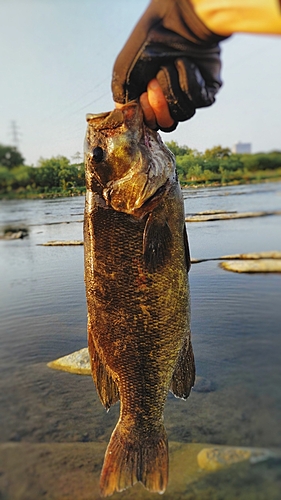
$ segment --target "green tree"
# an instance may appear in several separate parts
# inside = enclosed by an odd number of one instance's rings
[[[224,148],[221,146],[214,146],[214,147],[210,149],[206,149],[204,155],[206,159],[211,158],[215,158],[220,159],[228,157],[231,155],[231,150],[228,148]]]
[[[199,180],[202,176],[202,168],[199,164],[195,164],[191,166],[188,171],[187,178],[191,180]]]
[[[204,155],[203,158],[204,158],[203,163],[203,171],[208,170],[214,173],[218,173],[219,171],[220,163],[220,159],[215,157],[210,156],[209,158]]]
[[[192,151],[191,149],[184,145],[185,146],[179,146],[177,142],[173,140],[165,143],[172,153],[176,156],[182,156]]]
[[[220,164],[220,169],[223,169],[229,171],[236,171],[240,169],[244,170],[243,169],[244,165],[241,159],[241,155],[237,154],[232,154],[228,157],[225,157],[221,159]]]
[[[45,188],[59,187],[58,167],[54,159],[46,160],[40,159],[38,168],[36,168],[36,175],[35,179],[36,185],[40,187]]]
[[[36,168],[28,166],[22,165],[14,168],[10,171],[13,176],[12,185],[12,189],[25,188],[31,185],[34,181],[34,173],[35,169]]]
[[[50,189],[53,188],[57,188],[61,187],[65,188],[65,177],[66,175],[65,170],[69,167],[70,163],[66,157],[62,156],[59,156],[48,159],[40,159],[38,165],[36,176],[36,184],[41,187]]]
[[[17,166],[24,164],[24,159],[20,152],[18,151],[16,147],[10,146],[8,146],[0,144],[0,165],[9,169],[11,169]]]
[[[0,165],[0,191],[4,191],[4,192],[8,191],[11,187],[14,177],[11,171],[6,167]]]
[[[58,156],[47,159],[40,159],[38,167],[36,169],[36,185],[46,190],[60,190],[65,191],[71,188],[74,188],[78,186],[84,186],[85,182],[84,165],[83,163],[78,165],[70,164],[70,162],[65,156]]]
[[[263,170],[281,168],[281,152],[275,151],[270,153],[260,153],[249,155],[241,155],[241,159],[245,167],[250,171]]]
[[[60,167],[59,174],[60,184],[62,189],[65,190],[68,188],[75,187],[77,183],[77,175],[78,171],[76,166],[75,165],[71,165],[67,159],[66,159],[68,163],[64,162],[64,164],[62,163]]]

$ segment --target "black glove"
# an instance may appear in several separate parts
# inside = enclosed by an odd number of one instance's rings
[[[189,0],[152,0],[149,6],[135,28],[116,60],[113,71],[112,88],[114,101],[122,104],[138,98],[147,89],[147,85],[152,78],[156,77],[163,91],[169,106],[170,113],[176,124],[168,129],[161,129],[165,131],[175,130],[178,122],[191,118],[195,113],[196,108],[210,106],[215,100],[215,95],[222,84],[220,77],[221,62],[218,42],[226,38],[212,33],[201,21],[196,15]]]

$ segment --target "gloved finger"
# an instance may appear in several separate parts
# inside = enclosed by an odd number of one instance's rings
[[[196,107],[203,107],[208,106],[214,103],[216,94],[222,86],[222,82],[220,74],[221,72],[221,68],[220,51],[219,47],[214,47],[208,51],[201,53],[201,57],[196,59],[196,66],[199,71],[199,74],[196,70],[197,77],[197,81],[200,82],[202,78],[204,83],[201,83],[201,95],[202,96],[198,95],[196,101]],[[191,58],[189,59],[192,61],[194,60]]]
[[[192,61],[187,58],[177,58],[174,63],[162,67],[157,75],[157,79],[167,100],[171,115],[175,121],[184,121],[189,119],[195,114],[196,108],[209,106],[214,102],[216,93],[221,86],[209,76],[208,86],[198,67]]]
[[[157,74],[157,80],[161,87],[168,104],[171,116],[176,122],[188,120],[195,114],[195,106],[188,91],[188,81],[186,77],[185,80],[186,86],[181,87],[179,77],[180,76],[175,65],[171,64],[163,66]]]

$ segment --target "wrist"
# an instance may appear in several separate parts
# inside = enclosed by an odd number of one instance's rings
[[[196,14],[207,27],[213,32],[223,36],[228,36],[234,33],[241,32],[250,33],[281,34],[281,14],[278,0],[236,0],[235,2],[228,0],[189,0],[193,7]]]
[[[195,45],[193,46],[203,46],[207,48],[220,42],[226,38],[226,35],[221,35],[209,29],[205,22],[198,15],[191,0],[161,0],[165,3],[161,5],[163,10],[161,18],[161,23],[162,27],[179,36],[183,39]],[[159,0],[153,0],[151,5],[159,7]],[[166,5],[165,12],[163,8],[164,4]],[[207,1],[212,2],[212,0]]]

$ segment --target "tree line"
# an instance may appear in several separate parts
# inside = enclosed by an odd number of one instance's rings
[[[186,146],[179,146],[177,142],[171,141],[166,143],[169,149],[175,154],[178,176],[182,186],[195,185],[238,183],[257,181],[268,179],[281,179],[281,151],[275,151],[268,153],[244,154],[233,154],[230,149],[219,146],[208,149],[203,153],[191,149]],[[0,195],[35,196],[70,195],[81,194],[85,192],[85,172],[83,163],[72,163],[64,156],[59,156],[48,159],[40,159],[36,167],[25,165],[25,160],[16,147],[0,145]]]
[[[274,151],[269,153],[241,154],[232,153],[230,149],[217,146],[207,150],[203,153],[191,149],[186,146],[180,146],[174,141],[165,143],[175,155],[178,175],[180,181],[182,185],[205,184],[222,184],[256,181],[268,179],[281,179],[281,151]]]
[[[79,163],[71,164],[70,160],[64,156],[59,156],[48,159],[40,159],[37,166],[27,166],[24,159],[19,151],[14,147],[0,145],[0,194],[36,195],[52,194],[63,195],[80,194],[85,191],[85,180],[84,163]]]

